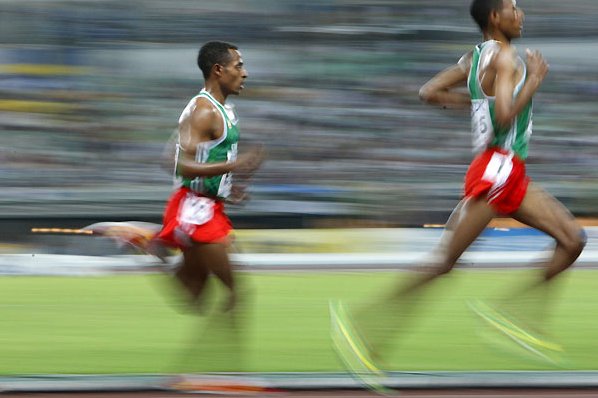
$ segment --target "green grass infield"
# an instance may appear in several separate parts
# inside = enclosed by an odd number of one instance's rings
[[[363,272],[320,272],[245,273],[240,276],[241,289],[245,296],[234,316],[218,311],[221,293],[218,285],[214,283],[203,307],[204,315],[199,315],[185,303],[169,277],[162,275],[119,275],[95,277],[42,277],[0,276],[0,374],[80,374],[169,373],[217,371],[284,372],[333,372],[342,370],[341,364],[334,354],[329,334],[328,303],[330,299],[342,299],[351,304],[361,304],[383,296],[410,273]],[[537,271],[515,270],[457,270],[434,285],[414,304],[410,316],[392,321],[400,327],[386,351],[386,367],[392,370],[592,370],[598,369],[598,270],[577,269],[564,276],[557,284],[547,330],[566,350],[558,365],[539,361],[508,343],[496,344],[496,338],[468,308],[467,301],[474,299],[498,299],[524,285]]]

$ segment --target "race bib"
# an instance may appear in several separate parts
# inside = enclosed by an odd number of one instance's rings
[[[490,114],[489,103],[487,99],[473,99],[471,102],[472,137],[473,151],[477,153],[485,149],[494,137],[494,133]]]
[[[211,220],[214,214],[214,201],[210,198],[198,196],[189,193],[184,200],[179,213],[179,219],[181,223],[186,224],[202,225]]]

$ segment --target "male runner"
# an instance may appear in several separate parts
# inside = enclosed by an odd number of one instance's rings
[[[584,231],[565,207],[546,191],[531,182],[525,171],[525,160],[528,154],[528,144],[532,131],[532,97],[539,88],[548,71],[547,63],[538,51],[527,51],[527,63],[519,57],[511,41],[521,36],[524,17],[523,11],[516,5],[515,0],[473,0],[469,12],[482,31],[483,41],[461,58],[457,64],[442,71],[425,84],[420,91],[420,96],[425,102],[446,107],[471,106],[473,138],[476,155],[465,176],[464,197],[450,217],[435,259],[424,271],[380,301],[354,314],[341,303],[331,303],[332,331],[336,346],[343,359],[361,372],[379,372],[376,361],[413,312],[417,296],[433,281],[450,271],[467,247],[481,234],[493,217],[506,215],[546,233],[555,239],[556,246],[540,280],[526,290],[546,290],[556,276],[573,264],[583,250],[586,240]],[[498,311],[484,311],[483,316],[492,324],[521,344],[533,350],[555,346],[532,334]],[[468,88],[469,94],[458,89],[464,86]]]
[[[239,49],[231,43],[212,41],[202,46],[198,54],[197,63],[204,76],[205,87],[191,99],[181,114],[176,133],[166,147],[163,157],[173,157],[174,162],[163,160],[163,164],[173,164],[177,188],[168,201],[163,218],[163,225],[136,222],[98,223],[82,228],[98,234],[111,237],[120,243],[133,246],[166,262],[167,246],[182,249],[183,261],[174,274],[187,291],[193,303],[198,303],[210,274],[214,274],[228,289],[229,294],[225,309],[234,308],[237,295],[235,280],[227,251],[230,244],[229,235],[232,229],[231,222],[224,212],[224,201],[236,204],[246,199],[243,185],[233,181],[233,171],[236,181],[247,180],[263,161],[263,151],[259,148],[237,155],[239,135],[238,121],[232,105],[226,104],[228,95],[237,95],[242,91],[244,82],[248,76]]]
[[[205,80],[205,86],[187,105],[179,118],[178,139],[175,150],[175,175],[181,183],[169,199],[164,213],[163,226],[157,237],[161,242],[181,249],[183,253],[183,263],[176,272],[177,277],[190,294],[192,300],[198,300],[203,292],[208,276],[213,273],[228,289],[229,294],[226,309],[234,308],[237,296],[234,276],[227,252],[228,238],[232,228],[231,223],[224,211],[224,202],[229,199],[238,200],[244,193],[234,194],[233,172],[246,177],[258,168],[263,158],[261,149],[237,155],[239,135],[238,122],[232,106],[225,103],[228,95],[237,95],[242,91],[245,80],[248,76],[239,50],[235,45],[217,41],[211,41],[202,46],[199,52],[197,62]]]

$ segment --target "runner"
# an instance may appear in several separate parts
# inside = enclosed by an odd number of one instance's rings
[[[473,138],[475,156],[465,176],[464,197],[451,216],[433,262],[424,267],[425,271],[415,276],[382,299],[351,313],[342,303],[331,303],[333,340],[346,340],[348,349],[338,351],[343,358],[358,358],[364,368],[375,374],[379,372],[379,363],[390,344],[405,327],[415,310],[419,295],[435,280],[451,271],[462,254],[481,233],[495,216],[508,216],[546,233],[554,238],[556,245],[551,259],[546,263],[543,274],[532,286],[526,286],[521,292],[542,292],[541,303],[546,306],[550,289],[556,276],[571,266],[581,253],[586,241],[585,232],[565,207],[546,191],[531,182],[526,173],[525,166],[532,129],[532,99],[548,72],[548,65],[539,52],[527,50],[527,62],[521,59],[511,41],[521,36],[525,14],[513,0],[474,0],[471,4],[470,13],[482,31],[484,40],[455,64],[436,75],[421,88],[420,96],[425,102],[443,107],[471,107]],[[533,349],[558,349],[558,345],[548,342],[531,331],[541,330],[540,319],[525,319],[528,323],[520,324],[518,319],[493,308],[493,315],[488,316],[489,306],[475,306],[476,312],[486,314],[494,326],[500,324],[503,332],[516,341]],[[544,307],[533,314],[545,314]],[[468,93],[460,91],[458,87],[467,87]],[[339,335],[338,330],[350,331]]]

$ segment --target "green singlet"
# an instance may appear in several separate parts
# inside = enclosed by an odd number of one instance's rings
[[[468,87],[471,98],[471,109],[474,152],[479,152],[488,147],[499,147],[515,153],[520,159],[525,160],[528,155],[528,145],[532,130],[532,101],[530,101],[516,117],[512,125],[508,127],[501,127],[495,120],[495,97],[487,96],[483,91],[480,81],[480,71],[483,65],[488,62],[491,53],[496,52],[500,43],[490,40],[477,45],[473,52],[470,71],[468,78]],[[522,78],[517,84],[513,93],[513,98],[516,98],[526,79],[526,66],[521,58],[517,56],[517,62],[521,64],[523,68]]]
[[[206,90],[202,90],[198,95],[191,99],[180,118],[179,123],[189,116],[195,106],[197,98],[206,98],[217,108],[223,119],[224,128],[222,136],[219,139],[200,143],[197,148],[195,162],[202,163],[233,162],[236,159],[239,136],[239,130],[237,126],[238,121],[232,106],[221,104],[209,94]],[[210,197],[224,199],[230,196],[233,176],[230,172],[224,175],[205,177],[187,178],[183,177],[178,174],[178,169],[175,165],[176,176],[182,185],[200,194]],[[181,145],[177,145],[176,157],[177,163]]]

